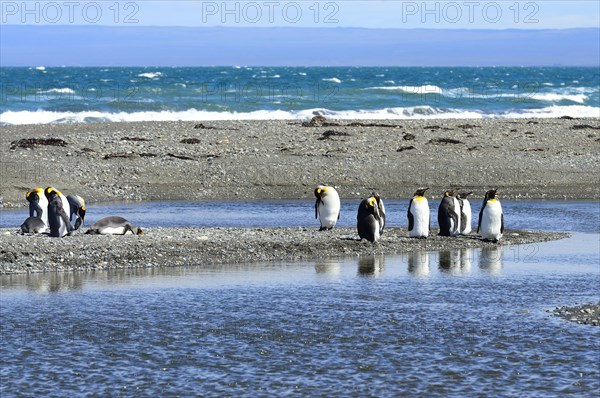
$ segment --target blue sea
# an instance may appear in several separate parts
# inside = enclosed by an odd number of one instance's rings
[[[0,124],[11,124],[128,121],[307,119],[317,114],[340,119],[522,118],[577,117],[600,117],[600,70],[596,67],[380,67],[245,67],[241,66],[184,68],[144,67],[111,68],[101,67],[6,67],[0,68]]]

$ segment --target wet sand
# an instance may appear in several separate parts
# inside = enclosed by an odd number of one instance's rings
[[[91,203],[105,201],[312,199],[315,185],[323,183],[337,186],[342,199],[363,197],[375,188],[386,198],[409,198],[417,187],[430,186],[429,194],[439,197],[448,186],[459,186],[475,192],[474,198],[481,198],[487,189],[498,188],[505,199],[600,199],[599,175],[600,119],[486,119],[482,120],[447,120],[327,121],[314,123],[295,121],[231,121],[106,123],[0,126],[0,154],[1,158],[0,191],[4,208],[25,206],[24,193],[34,187],[52,185],[67,194],[77,193]]]

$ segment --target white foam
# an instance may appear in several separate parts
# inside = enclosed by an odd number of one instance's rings
[[[424,85],[420,86],[391,86],[371,87],[365,88],[368,90],[385,90],[402,91],[407,93],[416,94],[429,94],[433,93],[438,94],[443,94],[444,90],[438,86],[432,85]]]
[[[336,77],[332,77],[334,78],[323,78],[322,80],[324,81],[338,83],[338,84],[342,82],[341,80]]]
[[[8,111],[0,114],[0,124],[8,124],[13,125],[88,122],[127,122],[150,121],[185,121],[218,120],[307,120],[319,113],[327,118],[344,120],[357,119],[370,119],[374,120],[395,119],[470,119],[493,118],[554,118],[563,116],[597,118],[600,113],[600,107],[577,105],[570,106],[552,106],[543,108],[501,113],[486,113],[479,110],[447,109],[424,106],[388,108],[373,110],[347,110],[337,111],[320,108],[295,111],[273,110],[260,110],[249,112],[222,112],[191,109],[184,111],[167,111],[135,112],[129,113],[123,112],[113,113],[93,111],[79,112],[23,111]]]
[[[76,92],[72,89],[68,88],[53,88],[48,90],[42,91],[38,91],[39,94],[56,93],[69,94],[73,94]]]
[[[37,70],[40,71],[45,71],[46,68],[43,66],[39,66],[34,68]]]
[[[142,73],[137,75],[138,77],[142,77],[151,79],[155,79],[163,75],[162,74],[161,72],[145,72],[147,73]]]
[[[565,100],[579,103],[583,104],[588,98],[588,96],[581,94],[574,94],[574,95],[555,93],[543,93],[539,94],[534,94],[530,96],[525,96],[535,100],[553,102],[557,102]]]

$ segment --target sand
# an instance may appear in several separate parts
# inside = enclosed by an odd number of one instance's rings
[[[474,198],[481,198],[487,189],[498,187],[504,199],[600,199],[600,119],[485,119],[468,120],[327,121],[325,125],[288,121],[237,121],[106,123],[0,126],[0,153],[1,159],[0,194],[4,208],[25,206],[24,193],[34,187],[52,185],[67,194],[77,193],[90,203],[109,201],[312,199],[314,188],[319,182],[337,186],[342,199],[363,197],[375,188],[387,199],[409,198],[417,187],[428,186],[430,195],[439,197],[447,187],[458,186],[475,192]],[[37,139],[39,144],[18,140]]]

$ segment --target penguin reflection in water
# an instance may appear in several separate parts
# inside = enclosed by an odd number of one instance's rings
[[[371,242],[376,242],[380,237],[383,222],[377,200],[373,195],[360,203],[357,216],[357,228],[360,239],[365,239]]]
[[[453,195],[458,191],[458,187],[445,192],[439,206],[438,213],[439,235],[442,236],[458,236],[460,233],[460,213],[461,215],[459,200]]]
[[[48,220],[50,231],[50,237],[63,237],[72,233],[73,229],[69,219],[70,206],[66,198],[59,191],[52,187],[47,187],[44,192],[45,196],[48,201]]]
[[[86,233],[87,234],[112,235],[122,235],[129,234],[142,235],[143,233],[142,229],[138,227],[134,227],[129,221],[121,217],[117,216],[110,216],[101,219],[94,223]]]
[[[320,218],[320,231],[333,229],[340,217],[340,209],[341,205],[339,196],[334,187],[322,185],[318,185],[314,192],[316,197],[315,208],[315,218]]]
[[[497,242],[502,238],[504,230],[503,214],[502,207],[499,200],[495,197],[498,193],[497,189],[487,190],[479,215],[477,233],[481,233],[481,235],[484,240]]]

